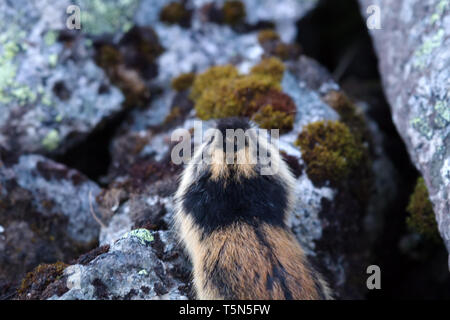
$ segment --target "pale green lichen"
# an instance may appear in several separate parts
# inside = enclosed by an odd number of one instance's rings
[[[59,56],[55,53],[56,54],[51,54],[48,59],[49,65],[51,67],[55,67],[57,63],[58,57]]]
[[[149,230],[145,229],[135,229],[125,234],[122,238],[123,239],[133,237],[137,238],[142,245],[146,245],[155,240],[152,234]]]
[[[434,106],[434,110],[436,111],[437,115],[434,120],[436,125],[440,128],[442,128],[446,126],[450,121],[450,106],[446,101],[440,100],[439,99]]]
[[[47,46],[51,46],[56,43],[58,36],[57,32],[51,30],[47,32],[44,37],[44,41]]]
[[[82,31],[94,35],[99,35],[107,33],[114,33],[118,31],[127,32],[132,26],[132,20],[140,2],[136,0],[118,0],[114,1],[94,0],[78,0],[76,3],[80,6],[81,12],[81,27]]]
[[[414,53],[414,66],[418,68],[424,68],[428,59],[430,55],[435,49],[440,47],[444,38],[445,34],[445,30],[441,27],[435,34],[425,40],[422,44]]]
[[[433,131],[428,122],[428,119],[419,117],[418,117],[411,120],[411,124],[413,127],[415,129],[420,133],[427,139],[429,140],[431,139],[433,135]]]
[[[15,80],[17,72],[17,66],[14,60],[18,53],[25,48],[20,43],[25,37],[26,35],[24,31],[18,31],[13,28],[7,32],[0,35],[0,102],[6,104],[15,101],[20,105],[23,105],[27,103],[34,103],[37,97],[36,93],[28,86],[23,84],[17,83]]]
[[[445,10],[449,7],[450,3],[450,1],[448,0],[442,0],[437,4],[435,12],[432,15],[430,19],[430,23],[433,24],[441,20],[441,18]]]
[[[138,274],[141,275],[147,276],[148,274],[147,270],[143,269],[139,271]]]
[[[42,142],[43,147],[49,152],[55,150],[58,146],[60,142],[59,132],[55,129],[51,129],[45,137]]]

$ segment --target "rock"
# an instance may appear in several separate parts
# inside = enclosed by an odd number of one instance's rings
[[[1,210],[0,221],[1,228],[0,239],[0,286],[17,285],[17,281],[27,272],[41,263],[52,263],[60,260],[68,262],[75,258],[81,253],[92,248],[97,244],[100,227],[91,215],[89,200],[90,192],[92,196],[92,204],[95,209],[95,196],[100,192],[100,188],[77,171],[38,155],[23,155],[14,163],[0,162],[0,206]]]
[[[189,274],[189,270],[175,246],[175,241],[170,233],[166,231],[151,232],[146,229],[136,229],[125,234],[111,245],[108,251],[98,256],[86,265],[77,264],[69,266],[64,272],[64,280],[69,290],[61,296],[54,295],[49,299],[59,299],[63,300],[84,299],[94,300],[103,299],[133,299],[187,299],[190,293],[189,287],[185,287]]]
[[[446,0],[414,1],[399,1],[393,2],[381,0],[377,2],[381,9],[381,30],[374,29],[370,31],[379,60],[379,68],[396,127],[406,145],[412,161],[424,177],[434,209],[440,232],[449,252],[450,250],[450,112],[449,80],[450,50],[450,2]],[[373,2],[360,0],[362,13]]]
[[[58,4],[34,0],[26,1],[1,2],[0,8],[0,104],[2,111],[0,118],[0,145],[12,152],[19,153],[23,152],[48,154],[61,153],[82,140],[91,132],[121,110],[123,96],[115,87],[111,86],[103,71],[96,66],[92,58],[91,40],[82,36],[80,31],[68,32],[65,23],[67,17],[66,10],[71,1],[59,1]]]

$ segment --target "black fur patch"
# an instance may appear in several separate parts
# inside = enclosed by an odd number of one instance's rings
[[[228,226],[237,221],[244,222],[253,225],[260,223],[284,227],[283,219],[287,201],[287,196],[286,187],[275,176],[265,175],[259,175],[255,177],[249,178],[240,177],[240,182],[233,177],[229,177],[225,187],[223,180],[213,181],[210,177],[211,173],[208,171],[189,187],[183,199],[183,208],[187,214],[191,215],[197,225],[207,235],[219,228]],[[233,175],[232,170],[229,174]]]
[[[225,138],[226,133],[226,129],[231,129],[235,130],[240,129],[244,130],[244,132],[251,127],[249,122],[247,118],[237,117],[232,117],[228,118],[224,118],[217,121],[217,123],[216,127],[222,134]]]

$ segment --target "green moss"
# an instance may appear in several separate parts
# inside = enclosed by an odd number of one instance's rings
[[[280,90],[280,85],[270,76],[255,75],[237,76],[232,79],[223,79],[219,80],[212,86],[208,87],[196,101],[195,107],[198,117],[204,120],[214,118],[221,118],[235,116],[248,116],[252,114],[256,111],[257,107],[256,101],[271,89]]]
[[[235,67],[228,65],[212,67],[196,77],[189,97],[195,102],[195,107],[198,117],[204,120],[215,118],[238,116],[254,117],[255,121],[265,128],[271,128],[290,129],[292,125],[296,108],[291,98],[281,92],[280,82],[284,71],[284,64],[277,58],[268,58],[252,68],[251,73],[247,75],[240,75]]]
[[[172,2],[165,5],[162,9],[160,13],[160,20],[169,24],[179,24],[185,26],[189,24],[190,17],[190,13],[185,7],[182,3],[176,2]]]
[[[302,153],[302,157],[307,166],[306,170],[309,178],[315,183],[323,183],[328,180],[333,184],[337,184],[341,179],[345,179],[350,173],[355,168],[359,165],[364,156],[364,151],[363,147],[357,140],[346,125],[338,121],[319,121],[306,125],[296,141],[296,145],[300,146]]]
[[[195,79],[195,73],[191,72],[192,73],[184,73],[173,79],[171,83],[173,89],[177,91],[183,91],[191,87],[192,86]]]
[[[203,73],[197,76],[193,84],[192,90],[190,94],[191,99],[196,100],[202,95],[202,93],[210,87],[215,85],[219,80],[224,79],[230,79],[234,78],[238,76],[238,71],[234,66],[230,65],[223,65],[221,66],[213,66]]]
[[[154,241],[154,238],[152,234],[149,230],[145,229],[135,229],[125,234],[122,238],[123,239],[133,237],[137,238],[142,245],[146,245]]]
[[[275,57],[269,57],[271,58],[266,58],[264,59],[258,64],[252,67],[251,72],[251,74],[256,75],[261,75],[273,77],[274,81],[279,82],[282,80],[285,69],[283,62],[279,59]]]
[[[275,41],[279,41],[280,39],[280,38],[277,32],[272,29],[267,29],[260,31],[258,34],[258,42],[262,45],[267,42]]]
[[[235,0],[225,1],[223,8],[222,9],[223,18],[225,23],[231,25],[235,25],[241,22],[242,22],[246,15],[245,7],[243,3],[240,1]]]
[[[47,151],[51,151],[55,150],[58,146],[60,142],[59,132],[55,129],[50,130],[48,133],[45,137],[42,142],[42,144]]]
[[[39,294],[43,292],[47,287],[50,284],[61,277],[65,269],[68,265],[62,262],[57,262],[53,264],[42,264],[38,266],[31,272],[27,273],[22,282],[20,287],[17,291],[19,299],[37,299]],[[30,296],[26,295],[30,292]]]
[[[273,129],[288,130],[292,129],[294,121],[294,116],[291,114],[286,114],[285,112],[274,110],[273,106],[267,105],[259,110],[257,113],[255,113],[252,119],[262,128],[267,129]]]
[[[435,216],[426,185],[424,180],[421,176],[417,181],[413,194],[411,195],[407,209],[410,215],[407,217],[406,222],[410,229],[421,234],[430,239],[437,241],[440,239]]]

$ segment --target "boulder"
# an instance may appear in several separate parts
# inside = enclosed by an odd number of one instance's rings
[[[388,1],[382,0],[375,2],[381,10],[381,29],[370,29],[379,62],[379,68],[383,83],[384,90],[388,99],[396,127],[407,147],[411,159],[425,180],[433,206],[440,234],[450,252],[450,97],[449,93],[450,79],[449,73],[450,57],[450,2],[437,0],[423,1]],[[366,10],[373,2],[364,0],[360,0],[362,13],[367,17]]]

